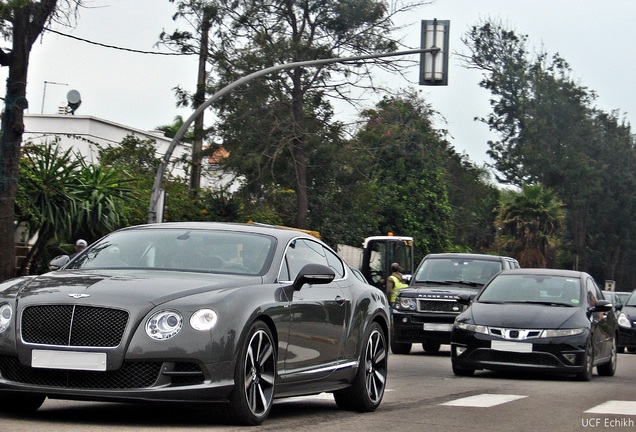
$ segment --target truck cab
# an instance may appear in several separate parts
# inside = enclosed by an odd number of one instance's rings
[[[337,250],[338,254],[352,267],[360,270],[362,274],[369,284],[373,285],[383,291],[385,290],[386,280],[391,274],[390,265],[396,262],[401,265],[403,277],[406,281],[410,280],[413,273],[414,265],[414,245],[412,237],[398,236],[389,235],[387,236],[374,236],[365,238],[361,248],[344,245],[338,245]]]

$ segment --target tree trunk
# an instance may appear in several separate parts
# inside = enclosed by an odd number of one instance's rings
[[[5,100],[5,106],[2,118],[2,135],[0,139],[0,282],[15,276],[16,272],[16,261],[14,236],[15,228],[15,202],[17,190],[21,142],[24,130],[23,117],[24,111],[28,106],[26,95],[26,87],[29,57],[32,45],[42,30],[45,23],[51,14],[55,11],[57,0],[43,0],[39,2],[25,2],[22,7],[17,7],[13,10],[12,49],[10,54],[3,52],[1,64],[9,67]]]

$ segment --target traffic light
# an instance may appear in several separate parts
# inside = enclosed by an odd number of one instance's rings
[[[422,20],[421,33],[421,48],[428,51],[420,54],[420,85],[448,85],[449,34],[450,20]]]

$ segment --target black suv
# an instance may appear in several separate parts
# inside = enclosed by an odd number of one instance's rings
[[[392,309],[392,324],[391,351],[396,354],[406,354],[410,352],[412,343],[421,343],[424,351],[437,352],[442,344],[449,344],[454,320],[466,307],[456,301],[456,296],[461,293],[475,294],[498,272],[505,269],[520,268],[518,261],[510,257],[480,254],[453,253],[428,254],[418,266],[410,282],[409,286],[400,290],[396,301]]]

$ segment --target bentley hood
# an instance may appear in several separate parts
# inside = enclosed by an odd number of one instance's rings
[[[176,298],[208,292],[222,293],[233,288],[263,283],[260,277],[247,277],[212,274],[203,274],[167,271],[163,272],[133,271],[108,271],[62,270],[22,280],[14,284],[6,284],[7,288],[0,291],[0,295],[15,296],[22,304],[47,303],[65,303],[79,299],[85,299],[86,304],[114,305],[121,306],[123,297],[128,304],[160,304]]]

